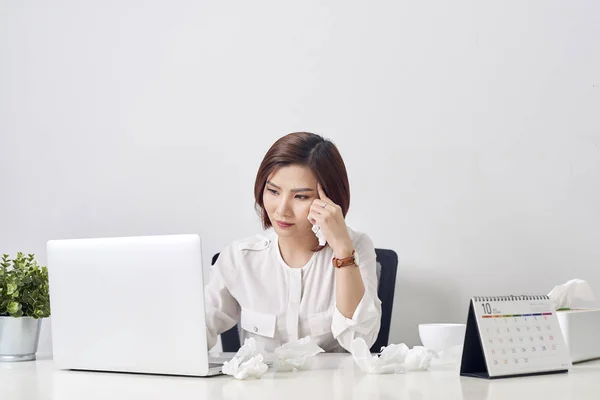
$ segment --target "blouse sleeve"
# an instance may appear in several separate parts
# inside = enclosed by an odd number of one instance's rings
[[[215,264],[211,269],[211,273],[207,284],[205,290],[206,325],[208,349],[212,348],[217,342],[218,335],[226,331],[235,326],[240,316],[240,307],[237,301],[232,295],[229,288],[233,287],[236,278],[232,247],[228,247],[221,252]]]
[[[359,266],[365,289],[365,292],[352,317],[347,319],[338,309],[336,304],[334,308],[332,322],[332,331],[334,338],[336,338],[342,347],[349,351],[352,341],[356,338],[362,337],[370,348],[373,345],[378,335],[381,321],[381,302],[378,297],[377,290],[378,283],[376,269],[376,256],[374,246],[370,238],[366,234],[361,234],[355,241],[355,250],[358,254],[359,258]]]

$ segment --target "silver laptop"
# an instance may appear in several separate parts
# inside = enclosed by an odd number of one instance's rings
[[[222,362],[209,363],[205,323],[204,290],[202,267],[201,242],[197,235],[156,236],[62,240],[52,240],[47,243],[47,257],[51,306],[53,355],[55,367],[61,369],[90,370],[196,376],[207,376],[221,373]]]

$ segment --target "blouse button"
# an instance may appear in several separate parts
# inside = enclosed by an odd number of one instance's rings
[[[254,332],[258,332],[258,327],[255,326],[254,328]]]

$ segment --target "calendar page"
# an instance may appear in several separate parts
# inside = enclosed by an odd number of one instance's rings
[[[477,297],[472,299],[482,346],[488,371],[490,376],[514,375],[567,369],[571,367],[569,352],[564,340],[558,321],[553,304],[546,296],[509,296],[505,297]]]

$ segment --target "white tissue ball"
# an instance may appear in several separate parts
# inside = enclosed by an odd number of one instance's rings
[[[446,350],[455,346],[463,345],[466,328],[466,324],[436,323],[430,323],[428,324],[420,324],[418,327],[420,339],[424,347],[433,350],[438,351]]]

